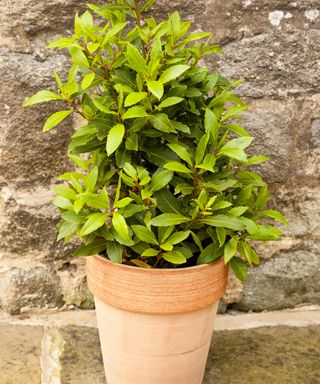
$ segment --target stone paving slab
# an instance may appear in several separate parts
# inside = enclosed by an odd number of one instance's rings
[[[41,343],[43,335],[43,330],[41,327],[29,326],[23,326],[0,324],[0,384],[40,384],[41,380],[41,369],[40,365],[41,353]]]
[[[106,384],[101,353],[98,333],[97,329],[81,327],[66,327],[59,330],[60,333],[64,340],[64,350],[60,359],[61,369],[61,384]]]
[[[303,328],[287,327],[263,328],[248,330],[215,332],[208,360],[204,384],[320,384],[320,326],[313,326]],[[102,363],[100,355],[98,333],[93,329],[79,329],[71,327],[63,330],[68,347],[65,351],[62,363],[62,384],[105,384]]]
[[[305,328],[283,327],[251,329],[251,330],[217,332],[214,336],[207,365],[206,376],[203,384],[320,384],[320,326],[311,326]]]
[[[254,329],[223,331],[215,332],[213,338],[208,361],[205,378],[203,384],[320,384],[320,326],[296,327],[265,327]],[[64,326],[57,328],[43,329],[38,326],[0,324],[0,384],[106,384],[100,350],[98,332],[96,328],[77,326]],[[60,353],[55,353],[57,360],[53,362],[53,370],[58,367],[59,377],[52,381],[43,375],[41,381],[41,365],[45,360],[44,354],[41,350],[42,337],[48,335],[48,331],[53,345],[60,345]]]

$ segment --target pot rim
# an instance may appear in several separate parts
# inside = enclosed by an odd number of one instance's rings
[[[153,269],[141,268],[113,262],[100,255],[88,257],[86,266],[88,287],[96,298],[112,306],[134,312],[154,314],[167,314],[188,312],[206,307],[219,300],[226,290],[228,273],[228,268],[222,257],[214,263],[175,269]]]
[[[104,256],[99,254],[95,255],[89,256],[87,257],[96,257],[113,266],[123,269],[127,269],[133,271],[141,271],[149,273],[155,274],[159,273],[160,275],[162,270],[163,271],[167,273],[183,273],[187,271],[203,269],[209,268],[221,263],[224,262],[223,257],[223,256],[213,262],[209,264],[208,263],[199,265],[179,268],[142,268],[137,266],[133,266],[125,264],[112,262],[111,260]]]

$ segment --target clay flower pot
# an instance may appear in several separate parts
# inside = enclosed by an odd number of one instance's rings
[[[97,317],[106,375],[108,384],[202,384],[218,303],[226,288],[228,271],[222,259],[213,264],[177,269],[144,269],[113,263],[100,256],[87,257],[87,275],[89,287],[95,297]]]

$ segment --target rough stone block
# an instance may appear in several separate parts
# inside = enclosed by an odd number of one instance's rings
[[[65,262],[63,267],[58,270],[58,275],[60,279],[60,283],[62,291],[63,299],[66,306],[75,306],[79,308],[86,309],[94,309],[95,305],[94,302],[94,298],[87,286],[86,280],[86,276],[84,268],[85,264],[85,258],[71,258],[70,262]]]
[[[243,96],[250,97],[255,97],[272,96],[283,97],[294,95],[306,94],[317,91],[320,78],[318,67],[318,58],[320,50],[320,30],[312,29],[307,31],[298,30],[291,33],[264,33],[229,43],[223,47],[224,54],[219,61],[219,70],[227,77],[233,79],[243,79],[246,81],[238,87],[238,93]]]
[[[224,43],[267,32],[290,32],[299,29],[308,29],[319,28],[320,22],[320,14],[318,10],[319,5],[317,0],[304,0],[294,1],[272,0],[230,0],[226,1],[222,0],[206,0],[206,13],[200,16],[198,23],[204,29],[208,29],[214,31],[214,37],[220,42]]]
[[[248,271],[248,277],[240,303],[235,307],[245,311],[249,310],[258,311],[280,309],[293,307],[304,304],[320,304],[320,288],[319,271],[320,267],[319,248],[316,244],[304,243],[300,249],[285,252],[281,252],[274,258],[267,261],[257,268]]]
[[[249,112],[244,114],[245,117],[241,124],[245,126],[254,140],[250,150],[252,154],[262,154],[270,157],[271,161],[255,167],[258,171],[263,173],[269,182],[284,182],[288,177],[291,170],[290,160],[292,145],[292,128],[293,114],[288,104],[282,102],[270,100],[256,100],[249,102]]]
[[[29,109],[23,109],[22,105],[26,98],[39,90],[48,88],[54,89],[54,80],[52,72],[55,67],[58,72],[66,72],[64,56],[57,55],[44,62],[39,62],[29,55],[11,54],[7,50],[0,49],[0,69],[2,73],[0,105],[5,114],[0,123],[0,184],[14,182],[26,186],[33,186],[40,183],[45,184],[53,177],[65,171],[67,162],[66,157],[66,149],[72,130],[72,117],[68,118],[58,129],[47,134],[45,139],[41,130],[46,118],[57,109],[57,105],[42,105]]]
[[[41,379],[41,369],[40,365],[41,351],[41,342],[43,335],[43,330],[41,327],[29,326],[20,326],[4,324],[0,324],[0,337],[1,341],[0,356],[0,384],[39,384]]]
[[[11,268],[3,266],[0,269],[0,294],[1,306],[4,311],[11,314],[17,314],[23,311],[28,311],[35,308],[44,307],[48,309],[62,306],[63,303],[61,290],[58,277],[54,270],[49,265],[45,267],[38,266],[32,267],[32,263],[29,264],[30,270],[25,269]]]
[[[320,94],[316,94],[312,96],[300,98],[296,101],[296,113],[294,125],[295,133],[295,141],[296,143],[293,154],[293,165],[295,170],[295,174],[298,181],[303,178],[301,185],[305,185],[306,181],[310,180],[310,184],[314,184],[314,178],[319,179],[320,175]]]

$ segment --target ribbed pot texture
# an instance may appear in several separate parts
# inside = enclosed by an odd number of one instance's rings
[[[222,260],[210,265],[203,265],[194,267],[174,269],[145,269],[113,263],[100,256],[87,257],[87,276],[89,288],[95,297],[97,318],[106,376],[108,384],[202,384],[219,298],[225,293],[227,283],[228,269]]]

